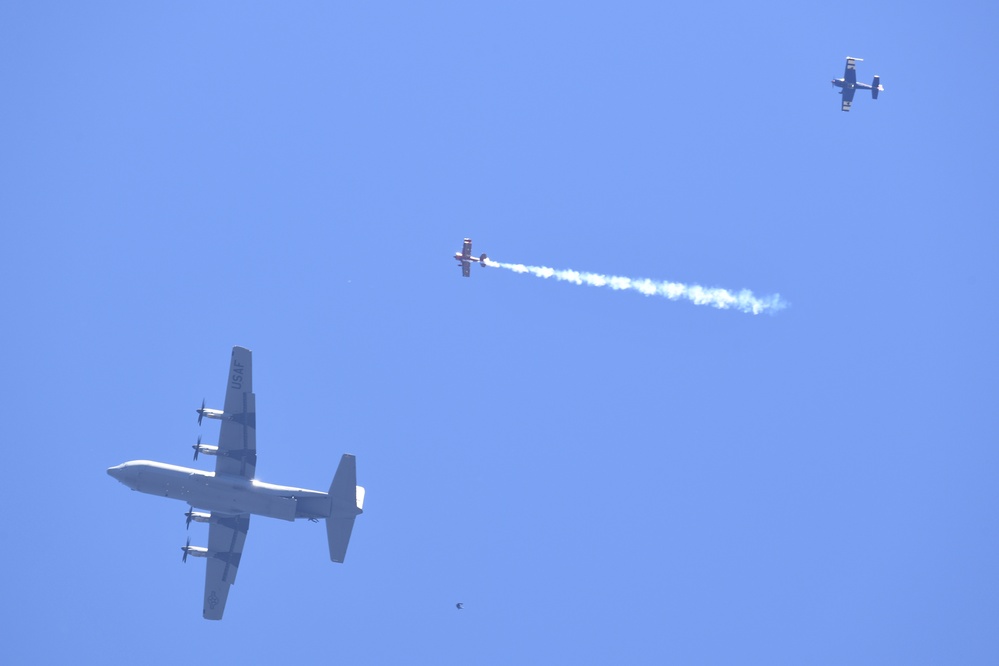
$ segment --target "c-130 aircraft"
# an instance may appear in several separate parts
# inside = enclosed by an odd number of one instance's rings
[[[330,557],[333,562],[343,563],[356,516],[362,513],[365,489],[356,485],[356,456],[343,454],[328,492],[265,483],[255,479],[256,456],[255,397],[252,391],[252,360],[250,350],[237,346],[233,350],[223,410],[199,409],[199,423],[203,417],[221,420],[218,446],[195,444],[195,460],[199,453],[216,456],[215,473],[147,460],[135,460],[107,469],[108,474],[134,490],[184,501],[192,506],[186,514],[188,527],[192,520],[209,524],[208,547],[191,546],[189,541],[182,549],[184,562],[190,555],[207,559],[203,614],[204,619],[218,620],[222,618],[230,586],[234,583],[252,514],[292,521],[302,517],[314,521],[325,518]]]

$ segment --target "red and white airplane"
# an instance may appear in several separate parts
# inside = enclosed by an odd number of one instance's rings
[[[477,258],[471,255],[472,240],[469,238],[465,238],[463,244],[462,252],[456,252],[454,258],[460,263],[463,276],[470,277],[470,268],[471,262],[480,262],[480,265],[484,266],[487,259],[487,254],[483,253]]]

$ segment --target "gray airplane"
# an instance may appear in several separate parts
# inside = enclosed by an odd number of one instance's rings
[[[856,71],[856,63],[863,60],[860,58],[847,57],[844,78],[832,80],[832,86],[841,88],[840,93],[842,96],[842,111],[849,112],[854,96],[856,90],[870,90],[872,94],[872,98],[876,100],[879,93],[885,89],[880,83],[880,77],[876,74],[871,85],[863,83],[857,82]]]
[[[244,545],[251,513],[291,521],[302,517],[314,521],[325,519],[330,557],[333,562],[343,563],[356,516],[362,513],[365,489],[356,485],[355,456],[343,454],[328,493],[256,481],[255,397],[252,391],[251,351],[237,346],[233,348],[223,411],[199,409],[199,422],[202,415],[222,420],[218,445],[195,444],[195,459],[199,453],[216,456],[215,473],[147,460],[130,461],[108,469],[108,474],[134,490],[184,501],[192,507],[186,514],[188,527],[191,521],[209,523],[208,547],[190,546],[190,539],[182,549],[184,562],[191,556],[207,558],[203,618],[217,620],[222,618],[230,586],[234,583]]]

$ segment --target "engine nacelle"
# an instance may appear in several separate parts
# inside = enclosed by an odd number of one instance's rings
[[[183,555],[183,560],[185,563],[189,556],[207,558],[209,553],[208,548],[205,547],[191,546],[189,540],[186,546],[182,547]]]
[[[218,446],[203,444],[198,444],[195,448],[199,454],[214,455],[218,455]]]
[[[193,459],[197,461],[200,453],[204,453],[208,455],[218,455],[218,446],[202,444],[201,441],[201,437],[199,436],[196,444],[192,446],[194,453]]]
[[[192,521],[202,523],[211,523],[211,513],[207,512],[194,511],[192,510],[185,513],[185,516],[188,518],[189,522]]]
[[[205,400],[203,400],[201,408],[196,410],[198,414],[198,424],[201,425],[203,418],[221,419],[224,415],[224,411],[215,409],[207,408]]]

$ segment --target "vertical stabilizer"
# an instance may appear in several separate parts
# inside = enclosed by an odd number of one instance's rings
[[[356,516],[362,513],[365,489],[356,485],[356,457],[351,454],[343,454],[329,491],[330,507],[329,517],[325,520],[331,561],[343,563]]]

